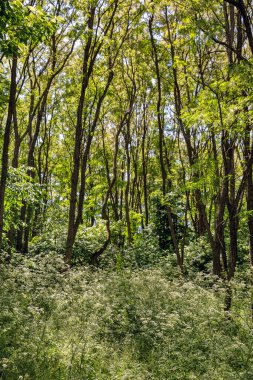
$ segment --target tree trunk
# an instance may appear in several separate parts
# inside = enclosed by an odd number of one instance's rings
[[[3,240],[4,218],[4,206],[6,186],[8,169],[9,155],[9,150],[11,131],[11,126],[13,118],[15,108],[16,96],[16,90],[17,60],[17,56],[13,55],[12,61],[11,76],[10,90],[9,97],[8,111],[5,129],[4,134],[4,138],[2,156],[2,165],[0,183],[0,250],[2,247]]]

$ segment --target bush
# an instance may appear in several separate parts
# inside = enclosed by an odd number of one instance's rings
[[[212,253],[210,245],[206,237],[204,236],[196,239],[188,244],[185,248],[185,265],[188,271],[194,275],[200,271],[207,273],[211,273],[212,259]]]

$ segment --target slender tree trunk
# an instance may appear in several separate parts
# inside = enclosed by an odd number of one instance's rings
[[[0,250],[2,247],[3,240],[4,218],[4,206],[6,186],[8,169],[9,155],[9,150],[11,131],[11,126],[13,118],[15,108],[16,96],[16,91],[17,83],[16,85],[17,67],[17,56],[13,55],[12,61],[11,74],[11,78],[9,98],[8,111],[5,129],[4,134],[4,138],[2,156],[2,165],[0,183]]]
[[[251,51],[252,55],[253,53],[253,35],[251,27],[251,22],[249,14],[248,14],[244,0],[224,0],[228,3],[235,6],[240,12],[242,17],[248,40]]]
[[[245,163],[249,163],[248,169],[247,182],[246,193],[246,197],[248,217],[249,244],[249,259],[250,275],[251,297],[251,317],[253,323],[253,169],[251,159],[251,153],[253,150],[253,144],[251,141],[251,133],[252,129],[250,124],[247,123],[245,134],[244,145],[244,153]],[[248,112],[248,108],[244,111]]]
[[[83,60],[82,75],[82,82],[79,100],[78,104],[76,126],[75,133],[74,162],[73,169],[71,177],[71,189],[70,198],[69,215],[68,230],[65,253],[65,261],[70,264],[72,255],[72,249],[75,239],[76,232],[75,223],[78,185],[81,154],[81,149],[83,138],[83,114],[85,94],[87,89],[92,68],[91,67],[89,71],[89,65],[90,51],[93,37],[92,32],[94,22],[95,12],[96,7],[92,6],[90,10],[89,18],[87,23],[89,32],[89,36],[85,47]]]
[[[130,120],[128,120],[127,123],[127,130],[125,134],[125,141],[126,161],[126,184],[124,197],[125,207],[125,213],[127,229],[127,234],[128,244],[131,245],[133,239],[132,236],[132,231],[130,213],[130,203],[129,199],[130,185],[131,174],[130,172],[131,168],[130,151],[129,153],[130,145]]]
[[[248,219],[249,239],[249,253],[251,266],[253,266],[253,177],[252,179],[253,175],[252,165],[251,163],[250,168],[248,173],[247,186],[247,203]]]
[[[224,229],[225,225],[224,216],[226,201],[226,191],[225,186],[223,183],[221,194],[218,195],[218,198],[216,202],[216,207],[217,211],[215,219],[215,249],[217,257],[217,264],[214,259],[213,262],[213,273],[217,273],[220,269],[220,266],[218,261],[218,257],[222,257],[223,269],[227,278],[228,272],[228,267],[226,251],[224,233]]]
[[[144,104],[143,124],[142,146],[142,166],[143,186],[144,205],[145,215],[145,226],[148,226],[149,222],[149,213],[148,202],[147,173],[147,153],[145,148],[147,131],[146,111],[146,105]]]
[[[158,92],[157,105],[156,107],[157,111],[157,116],[159,135],[159,155],[160,163],[162,178],[162,190],[164,197],[166,194],[168,182],[167,184],[167,174],[165,165],[164,160],[164,149],[163,151],[164,143],[164,130],[162,118],[162,91],[161,76],[158,57],[158,54],[153,32],[153,22],[154,18],[153,13],[149,19],[149,33],[150,35],[153,54],[153,59],[155,64],[155,68],[157,81],[157,88]],[[177,263],[179,267],[183,270],[183,265],[182,258],[180,253],[175,227],[173,222],[171,206],[167,206],[167,210],[169,226],[173,244],[175,252],[177,259]]]

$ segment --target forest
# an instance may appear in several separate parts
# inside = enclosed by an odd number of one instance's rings
[[[0,0],[0,380],[253,380],[253,0]]]

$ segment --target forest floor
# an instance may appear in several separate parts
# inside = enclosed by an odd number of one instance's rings
[[[51,255],[32,258],[14,257],[11,263],[1,265],[0,276],[0,361],[1,367],[0,378],[6,380],[96,380],[131,380],[151,379],[158,380],[194,379],[223,380],[253,379],[253,337],[248,310],[247,297],[247,289],[242,286],[234,291],[234,303],[229,316],[224,313],[224,289],[220,283],[207,276],[199,276],[195,280],[182,278],[169,263],[159,264],[151,268],[131,270],[127,268],[121,269],[94,269],[77,267],[67,271],[62,271],[63,263],[59,256]]]

